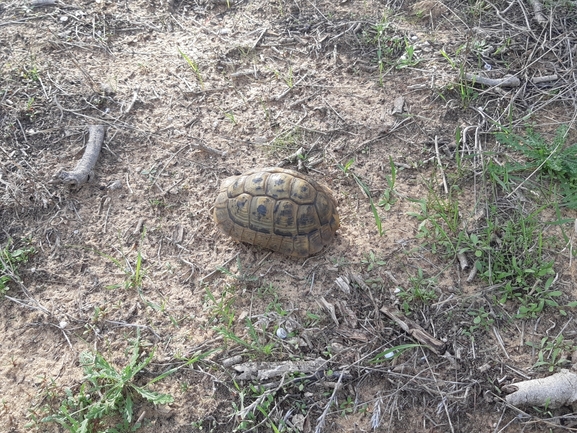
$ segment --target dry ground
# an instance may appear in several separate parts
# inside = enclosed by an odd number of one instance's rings
[[[33,247],[36,252],[20,269],[21,285],[14,282],[0,303],[0,431],[58,431],[58,425],[38,421],[63,398],[66,387],[77,393],[83,374],[78,358],[82,351],[96,351],[119,369],[126,364],[138,329],[142,353],[155,353],[152,362],[136,379],[141,384],[199,354],[207,358],[182,368],[151,386],[157,391],[172,394],[175,402],[155,407],[137,399],[134,413],[145,423],[142,432],[231,431],[235,428],[274,431],[258,410],[253,424],[241,425],[238,409],[255,401],[249,387],[224,360],[239,354],[244,361],[327,360],[306,386],[279,387],[267,411],[277,426],[284,420],[295,431],[415,431],[448,432],[539,431],[568,428],[569,410],[551,413],[531,410],[525,416],[502,403],[499,388],[504,384],[547,373],[532,368],[538,354],[524,343],[562,334],[569,341],[577,330],[571,309],[563,317],[554,309],[528,321],[514,320],[515,307],[506,308],[495,325],[470,337],[471,308],[493,311],[492,288],[477,278],[469,282],[458,261],[423,246],[418,219],[407,215],[420,209],[416,201],[444,195],[439,161],[459,200],[457,219],[474,220],[481,202],[479,155],[496,147],[492,133],[500,123],[515,131],[530,123],[549,134],[558,123],[573,124],[575,107],[576,12],[574,2],[555,4],[551,24],[541,28],[526,3],[455,2],[282,0],[214,1],[109,1],[65,0],[34,8],[33,2],[0,1],[0,222],[0,246]],[[287,258],[227,239],[215,229],[210,213],[220,180],[250,168],[283,164],[303,170],[332,188],[338,200],[342,226],[333,244],[307,261]],[[447,343],[448,353],[441,357],[425,349],[409,351],[391,363],[370,361],[388,348],[413,341],[378,310],[383,305],[399,305],[398,288],[421,284],[434,292],[434,300],[414,304],[411,317],[433,335]],[[61,168],[71,169],[83,153],[89,124],[106,124],[108,134],[93,177],[87,185],[70,188],[52,180]],[[369,201],[350,173],[361,178],[377,202],[391,178],[390,157],[397,168],[396,201],[388,211],[379,206],[384,236],[379,236]],[[570,244],[550,250],[564,302],[576,297]],[[464,84],[462,72],[486,73],[497,78],[516,73],[522,81],[521,87],[496,89]],[[355,273],[368,285],[352,284],[344,290],[334,282]],[[531,78],[558,74],[551,84],[535,85]],[[461,167],[456,163],[456,146],[471,156]],[[525,206],[519,196],[502,197],[507,206]],[[467,128],[468,147],[455,132]],[[278,327],[290,332],[287,340],[276,337]],[[354,160],[347,174],[337,167]],[[564,218],[575,218],[574,211],[562,209]],[[302,157],[286,159],[302,147]],[[225,330],[250,343],[238,343]],[[277,378],[260,382],[278,386]]]

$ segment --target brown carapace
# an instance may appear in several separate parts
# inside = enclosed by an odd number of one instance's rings
[[[230,177],[222,181],[214,210],[214,220],[220,230],[237,240],[269,249],[294,257],[307,257],[316,253],[333,240],[336,231],[340,225],[337,210],[337,203],[329,189],[303,174],[290,170],[275,167],[250,170],[242,175]]]

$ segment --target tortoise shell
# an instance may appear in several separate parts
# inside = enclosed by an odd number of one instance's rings
[[[250,170],[242,175],[230,177],[222,181],[214,209],[214,219],[218,228],[226,234],[240,241],[270,249],[286,255],[298,257],[307,257],[320,251],[323,247],[331,242],[340,224],[336,208],[337,203],[329,189],[307,176],[295,171],[275,167]]]

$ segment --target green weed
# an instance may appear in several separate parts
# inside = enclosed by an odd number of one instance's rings
[[[265,310],[266,313],[273,312],[277,313],[281,317],[286,317],[289,313],[282,305],[279,299],[278,290],[270,282],[268,286],[262,286],[257,289],[257,296],[263,299],[270,299],[270,301],[266,307]]]
[[[385,211],[389,211],[394,204],[396,203],[398,194],[395,189],[397,169],[391,157],[389,155],[389,164],[391,169],[391,173],[390,177],[386,175],[387,187],[383,192],[378,202],[378,207],[383,207]]]
[[[235,117],[233,112],[232,111],[230,112],[224,112],[224,115],[229,121],[235,125],[239,124]]]
[[[215,331],[224,337],[225,342],[231,341],[249,350],[249,354],[252,358],[258,355],[270,356],[277,344],[273,341],[266,341],[265,332],[267,330],[263,329],[257,330],[251,320],[248,317],[245,322],[249,339],[246,340],[237,335],[230,327],[220,326],[214,327]]]
[[[80,363],[84,371],[84,375],[81,385],[74,391],[68,387],[65,391],[65,396],[56,412],[42,419],[41,423],[55,423],[59,424],[68,431],[75,433],[120,432],[135,431],[143,425],[140,420],[134,421],[134,403],[142,399],[154,404],[165,404],[173,402],[172,396],[149,390],[148,386],[166,376],[162,375],[154,379],[144,386],[136,385],[136,378],[138,373],[148,366],[154,355],[154,350],[142,361],[138,362],[141,357],[140,346],[139,334],[132,346],[132,354],[127,365],[119,371],[109,363],[100,353],[83,352],[80,356]],[[119,417],[121,422],[115,422]]]
[[[418,268],[416,276],[409,277],[409,287],[405,289],[401,288],[397,295],[397,296],[402,302],[401,306],[406,314],[410,314],[412,309],[411,306],[415,304],[429,304],[437,299],[438,296],[435,290],[437,283],[436,278],[432,277],[425,277],[422,269]]]
[[[7,245],[0,250],[0,298],[9,290],[8,283],[18,281],[20,280],[18,270],[21,265],[26,263],[35,252],[34,248],[30,246],[16,249],[13,248],[13,243],[10,238]]]
[[[304,131],[300,128],[296,127],[278,135],[271,143],[270,146],[270,150],[273,152],[278,152],[283,155],[286,154],[291,153],[298,149],[300,145],[304,139]]]
[[[541,174],[541,179],[559,182],[561,189],[561,193],[564,198],[562,205],[566,206],[571,209],[577,209],[577,143],[567,146],[566,141],[568,128],[565,124],[557,129],[554,139],[550,143],[543,137],[531,129],[527,130],[525,137],[503,132],[497,134],[497,140],[525,156],[524,162],[510,162],[506,165],[510,172],[517,173],[525,173],[529,172]]]
[[[237,270],[236,274],[232,272],[228,269],[223,267],[216,267],[220,272],[236,280],[241,283],[249,284],[251,285],[257,281],[258,281],[258,276],[253,275],[247,272],[243,267],[239,257],[237,257],[236,262]]]
[[[492,327],[495,321],[491,312],[489,311],[485,311],[485,308],[482,306],[476,310],[470,311],[467,313],[473,317],[473,325],[469,326],[470,333],[472,333],[478,329],[483,329],[481,330],[488,331]]]
[[[143,257],[140,249],[137,249],[137,254],[135,263],[132,265],[127,256],[123,256],[123,261],[105,253],[95,250],[93,251],[97,254],[108,259],[119,269],[124,273],[125,277],[123,284],[115,284],[106,286],[106,288],[111,290],[123,287],[126,289],[135,289],[140,290],[142,287],[145,274],[143,267]],[[143,230],[143,237],[146,231]]]
[[[460,227],[459,203],[456,194],[452,188],[449,197],[443,198],[430,187],[427,200],[421,199],[408,199],[413,203],[417,204],[419,208],[419,212],[408,212],[408,215],[416,218],[418,222],[417,233],[416,238],[425,240],[430,248],[435,255],[439,247],[442,247],[442,253],[449,256],[455,257],[457,252],[458,245],[457,241]]]
[[[209,324],[217,324],[224,325],[224,327],[228,329],[233,325],[236,314],[233,305],[236,299],[232,287],[227,286],[217,298],[210,289],[206,288],[206,292],[205,301],[209,310]]]
[[[191,68],[195,74],[199,83],[201,88],[204,89],[204,82],[202,78],[198,64],[194,61],[186,54],[179,48],[177,48],[179,53],[182,57],[188,64]]]
[[[533,368],[545,367],[550,372],[552,372],[556,369],[570,364],[568,357],[577,347],[568,341],[564,341],[563,335],[560,335],[555,338],[545,336],[540,340],[539,345],[528,341],[526,344],[538,350],[538,361],[534,364]]]
[[[263,427],[268,431],[275,433],[289,431],[286,423],[282,417],[277,405],[279,405],[275,398],[275,393],[271,390],[267,390],[259,385],[254,385],[250,384],[247,388],[241,388],[237,382],[234,382],[239,398],[239,404],[232,402],[232,406],[236,416],[241,419],[238,425],[233,431],[258,431],[258,427]]]
[[[382,266],[386,265],[386,261],[379,259],[373,251],[369,251],[361,261],[362,264],[366,266],[366,269],[368,273],[372,270],[377,266]]]

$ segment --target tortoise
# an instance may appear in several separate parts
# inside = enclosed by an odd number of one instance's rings
[[[237,240],[269,249],[290,256],[303,258],[315,254],[331,242],[340,225],[336,202],[329,188],[298,172],[277,167],[251,169],[242,175],[230,177],[222,181],[214,208],[214,219],[218,228],[226,234]]]

